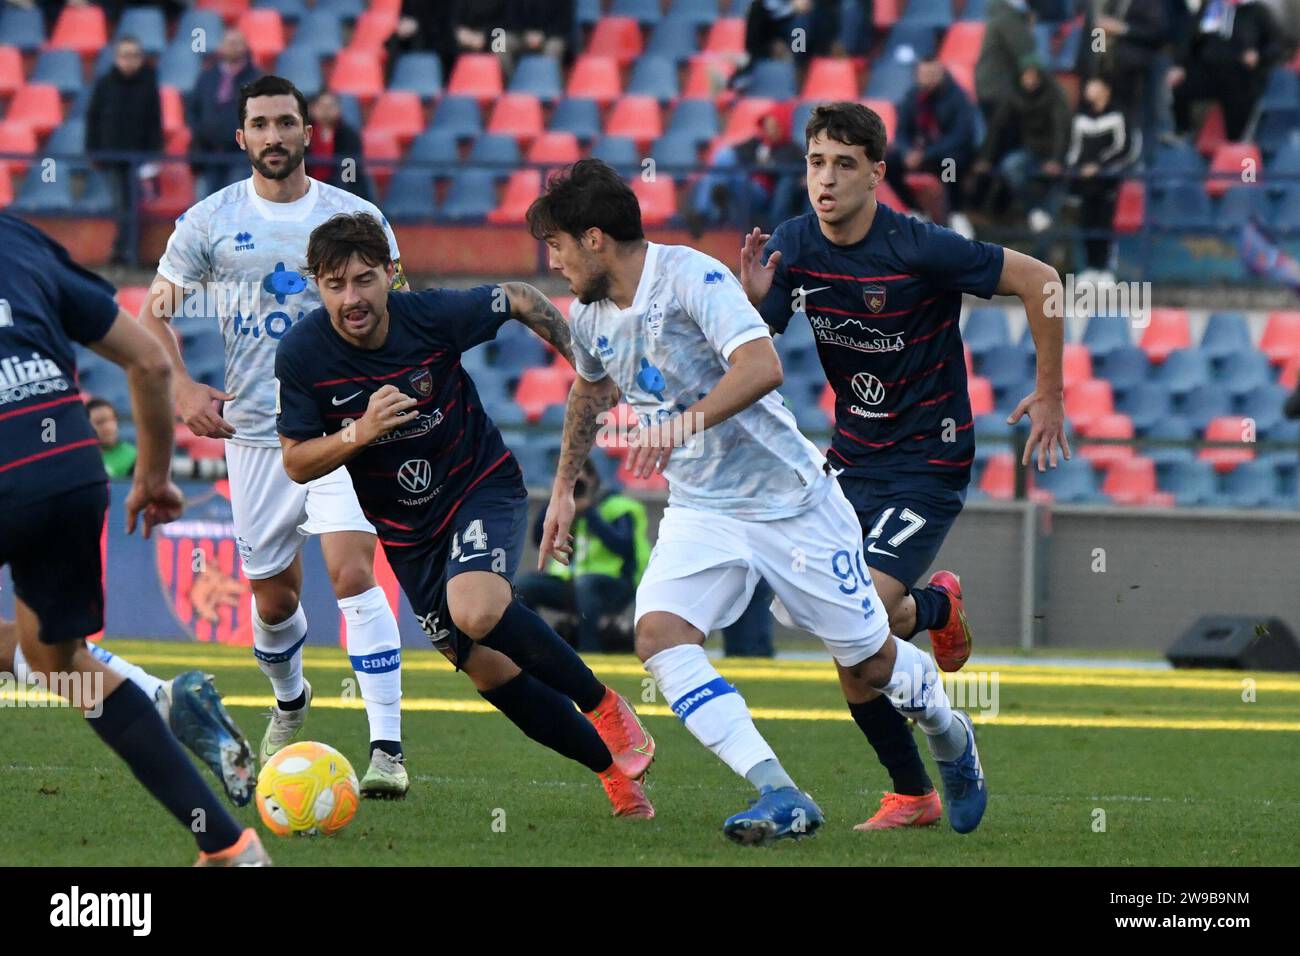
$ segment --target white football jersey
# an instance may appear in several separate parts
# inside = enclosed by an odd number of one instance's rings
[[[569,312],[577,372],[591,382],[610,375],[643,422],[657,421],[685,410],[714,388],[730,366],[728,360],[735,348],[759,338],[770,338],[769,328],[748,301],[738,280],[723,263],[690,247],[649,243],[642,274],[631,308],[621,309],[608,299],[587,305],[575,301]],[[799,432],[794,417],[777,392],[771,392],[733,417],[693,437],[688,447],[675,449],[664,471],[670,487],[669,504],[754,520],[770,520],[797,515],[822,502],[832,481],[823,470],[824,455]]]
[[[225,405],[224,416],[236,430],[235,443],[279,447],[275,418],[275,353],[279,341],[291,326],[322,304],[315,281],[304,274],[308,239],[313,229],[338,213],[368,212],[381,222],[388,237],[391,257],[396,261],[400,255],[395,236],[385,217],[373,204],[346,191],[310,178],[305,196],[291,203],[270,202],[256,195],[251,176],[207,196],[179,217],[157,270],[162,277],[182,287],[203,286],[205,299],[186,305],[186,314],[217,315],[225,348],[225,390],[236,397]]]

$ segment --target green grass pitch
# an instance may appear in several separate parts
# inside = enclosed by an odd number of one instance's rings
[[[276,865],[1127,865],[1294,864],[1300,821],[1300,677],[1288,675],[1057,668],[1036,662],[984,669],[976,657],[965,671],[998,676],[997,715],[975,713],[990,792],[988,813],[976,833],[960,837],[946,826],[866,835],[851,829],[873,811],[889,780],[846,713],[829,661],[722,661],[719,666],[755,709],[758,724],[792,774],[818,800],[829,822],[817,837],[758,850],[730,845],[721,834],[721,822],[752,799],[752,791],[692,738],[660,701],[645,702],[644,673],[631,657],[591,657],[593,669],[638,704],[660,748],[647,787],[659,814],[653,821],[614,820],[595,776],[526,739],[499,714],[478,712],[482,700],[434,652],[406,651],[404,739],[414,786],[404,803],[364,802],[351,826],[333,838],[278,839],[261,831]],[[192,838],[157,806],[71,709],[20,707],[12,694],[0,702],[0,865],[185,865],[195,858]],[[198,667],[214,673],[235,717],[256,744],[270,690],[246,649],[184,644],[117,641],[110,648],[163,677]],[[359,701],[345,701],[352,675],[342,651],[311,649],[305,664],[318,696],[303,737],[336,745],[364,773],[367,733]],[[261,826],[252,804],[237,813],[249,825]],[[1243,678],[1254,678],[1253,692],[1243,694]]]

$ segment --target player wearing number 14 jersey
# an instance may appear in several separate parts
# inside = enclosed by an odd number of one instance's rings
[[[886,608],[892,633],[907,640],[928,629],[938,666],[957,671],[970,656],[971,638],[957,575],[938,570],[923,588],[914,585],[934,560],[965,499],[974,454],[973,421],[958,321],[963,295],[1016,294],[1022,299],[1038,351],[1037,389],[1012,412],[1012,422],[1028,413],[1033,425],[1024,462],[1035,452],[1055,465],[1058,446],[1068,458],[1061,398],[1062,322],[1045,317],[1044,301],[1059,278],[1052,268],[1030,257],[911,218],[877,202],[874,191],[884,176],[885,131],[879,115],[856,103],[818,105],[807,125],[807,188],[813,212],[780,224],[769,238],[755,229],[744,241],[741,276],[747,295],[774,333],[785,332],[794,313],[805,313],[835,397],[835,433],[828,453],[841,486],[858,516],[864,536],[864,558]],[[906,723],[886,701],[840,667],[840,678],[853,716],[893,778],[894,792],[886,793],[879,812],[859,829],[880,829],[937,822],[942,809]],[[760,265],[765,239],[769,258]]]

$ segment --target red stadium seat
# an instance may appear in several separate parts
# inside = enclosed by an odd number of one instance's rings
[[[1273,365],[1283,365],[1289,360],[1300,356],[1300,311],[1280,311],[1270,313],[1259,344],[1260,349]]]
[[[562,367],[553,366],[533,367],[524,370],[515,393],[515,401],[522,409],[530,422],[537,422],[547,406],[566,403],[574,377],[573,370],[566,365]]]
[[[348,49],[369,51],[373,54],[383,55],[386,43],[395,30],[399,19],[397,15],[371,8],[357,19],[352,36],[348,45]]]
[[[1278,377],[1278,383],[1289,389],[1293,389],[1300,385],[1300,356],[1294,356],[1286,361],[1281,370]]]
[[[776,106],[777,101],[768,98],[756,97],[748,97],[738,100],[732,108],[727,120],[725,129],[721,137],[724,142],[730,144],[740,143],[757,135],[759,121]]]
[[[196,6],[201,9],[211,10],[220,14],[224,22],[229,25],[233,25],[242,13],[250,7],[250,0],[197,0]]]
[[[1245,420],[1237,416],[1220,416],[1210,420],[1205,433],[1205,440],[1231,442],[1238,443],[1236,447],[1204,448],[1199,451],[1198,458],[1210,462],[1217,473],[1223,473],[1233,470],[1238,464],[1255,459],[1255,451],[1250,442],[1244,440],[1243,436],[1248,434]]]
[[[635,60],[642,51],[643,41],[640,26],[635,19],[621,17],[607,16],[597,21],[585,52],[590,55],[614,58],[621,65],[626,66]]]
[[[570,73],[566,89],[567,96],[594,100],[603,107],[617,99],[622,93],[622,84],[618,62],[614,58],[606,56],[582,55],[577,58]]]
[[[1112,225],[1117,232],[1124,234],[1133,234],[1140,230],[1145,218],[1145,192],[1143,183],[1139,180],[1124,180],[1121,185]]]
[[[191,439],[186,450],[191,458],[197,460],[216,460],[223,459],[225,455],[225,443],[223,439],[195,436],[191,435]]]
[[[938,58],[946,66],[950,68],[955,65],[974,67],[978,59],[984,36],[986,25],[983,21],[968,21],[964,20],[953,23],[945,35],[938,52]]]
[[[892,143],[897,125],[897,111],[895,105],[888,100],[867,98],[861,101],[863,105],[874,111],[880,116],[886,132],[887,141]]]
[[[1109,381],[1102,379],[1093,379],[1066,386],[1064,403],[1066,416],[1070,424],[1079,431],[1086,431],[1096,419],[1103,415],[1111,414],[1114,410],[1112,389]]]
[[[728,17],[715,20],[709,30],[702,50],[707,53],[722,54],[737,56],[745,53],[745,19],[740,17]]]
[[[1092,364],[1091,355],[1086,346],[1080,343],[1066,343],[1063,348],[1063,378],[1066,388],[1075,383],[1086,381],[1092,378]]]
[[[390,130],[376,130],[368,128],[362,132],[363,154],[369,164],[368,172],[382,192],[385,188],[394,171],[396,163],[402,158],[402,148],[401,141],[397,134]]]
[[[811,62],[804,82],[801,98],[811,100],[828,100],[835,101],[856,99],[858,94],[858,85],[854,65],[852,59],[828,57],[816,57]]]
[[[513,136],[523,144],[529,143],[544,132],[544,120],[541,102],[535,95],[528,93],[506,93],[498,99],[489,118],[487,132]]]
[[[899,19],[900,0],[874,0],[873,7],[873,22],[875,26],[886,30],[894,25]]]
[[[581,157],[581,151],[576,135],[566,131],[543,132],[534,140],[526,155],[526,161],[530,163],[565,165],[573,163]]]
[[[989,380],[980,376],[968,377],[968,389],[973,416],[993,413],[995,405],[993,389]]]
[[[835,416],[836,394],[828,381],[823,387],[818,400],[818,407],[824,414],[828,422],[834,422]]]
[[[102,8],[93,4],[79,7],[65,6],[53,25],[47,47],[51,49],[72,49],[84,57],[96,54],[108,44],[107,18]]]
[[[1207,110],[1204,121],[1196,140],[1196,148],[1203,156],[1211,156],[1226,139],[1225,124],[1221,108],[1217,102],[1211,104]]]
[[[1090,425],[1085,433],[1088,438],[1133,439],[1135,432],[1131,419],[1126,415],[1117,412],[1097,417]],[[1080,455],[1097,467],[1106,467],[1115,462],[1136,455],[1133,445],[1109,445],[1083,444],[1078,450]]]
[[[162,166],[157,182],[158,188],[157,196],[141,200],[141,209],[149,215],[167,219],[174,219],[186,211],[196,201],[195,190],[195,180],[188,163],[167,163]],[[138,305],[136,310],[127,309],[134,316],[138,310]],[[122,302],[121,291],[118,302]]]
[[[162,127],[165,136],[172,135],[185,127],[183,96],[175,87],[168,85],[163,85],[159,87],[161,111]]]
[[[505,187],[501,201],[497,208],[488,213],[487,221],[491,223],[506,224],[516,224],[525,222],[525,215],[530,205],[541,194],[542,176],[540,169],[522,169],[512,173]]]
[[[1262,172],[1262,158],[1259,148],[1251,143],[1231,143],[1225,142],[1215,149],[1210,165],[1209,174],[1205,186],[1207,194],[1214,198],[1222,196],[1230,186],[1257,183]]]
[[[403,4],[402,0],[370,0],[369,6],[371,11],[387,13],[395,18],[399,17]]]
[[[371,111],[365,128],[374,131],[386,131],[395,134],[404,146],[423,131],[426,125],[422,103],[417,93],[406,91],[385,91],[376,101]]]
[[[1015,496],[1015,472],[1016,464],[1012,455],[1007,452],[999,452],[989,457],[979,481],[979,489],[991,498],[1007,500]]]
[[[918,209],[926,215],[931,221],[942,222],[947,220],[947,194],[945,186],[935,174],[922,172],[905,173],[905,180],[918,205]]]
[[[682,99],[711,99],[725,95],[727,82],[736,70],[737,66],[735,61],[729,57],[712,54],[696,54],[689,57],[687,75],[682,94]]]
[[[649,226],[663,225],[676,213],[677,209],[675,185],[672,177],[659,173],[653,180],[648,181],[639,176],[634,177],[631,186],[639,201],[644,225]]]
[[[364,103],[370,103],[382,93],[385,87],[382,64],[373,54],[345,49],[337,55],[330,76],[329,88],[337,93],[354,95]]]
[[[0,164],[0,208],[6,207],[14,200],[14,195],[12,179],[7,165]]]
[[[261,8],[245,10],[238,18],[237,28],[245,37],[251,54],[259,66],[264,69],[269,69],[274,60],[285,47],[285,36],[284,25],[278,10]]]
[[[629,449],[616,473],[616,477],[620,485],[625,489],[635,491],[666,491],[668,487],[668,482],[662,474],[653,474],[647,478],[641,478],[634,475],[627,467],[627,455],[631,455]]]
[[[629,95],[621,98],[614,105],[607,118],[605,130],[606,135],[627,137],[636,141],[638,149],[644,152],[652,142],[660,137],[663,131],[662,113],[658,100],[651,96]]]
[[[1151,459],[1137,456],[1115,460],[1107,469],[1101,491],[1118,505],[1145,505],[1159,503],[1155,464]]]
[[[963,343],[963,347],[965,366],[968,381],[975,376],[973,362],[973,354],[968,344]]]
[[[141,307],[148,295],[149,290],[147,286],[120,286],[115,297],[120,307],[134,317],[138,315]]]
[[[448,82],[446,91],[447,95],[472,97],[477,99],[483,104],[500,96],[503,90],[503,82],[500,61],[496,55],[489,53],[485,54],[463,53],[457,59]]]
[[[0,143],[4,144],[4,152],[34,155],[38,148],[38,139],[35,131],[24,121],[11,121],[7,120],[0,121]],[[0,161],[0,165],[7,169],[14,176],[20,176],[25,173],[30,160],[20,159],[10,159],[6,161]]]
[[[28,84],[17,91],[11,100],[5,119],[11,123],[25,124],[38,136],[45,136],[62,123],[63,111],[59,92],[56,86],[42,84]]]
[[[1140,345],[1152,363],[1163,363],[1173,351],[1191,346],[1190,328],[1186,310],[1179,308],[1156,308],[1151,310],[1149,322],[1142,335]]]
[[[171,157],[180,157],[187,156],[192,138],[190,130],[183,126],[165,136],[164,154]]]
[[[25,84],[22,55],[20,50],[11,46],[0,46],[0,96],[10,96]]]
[[[973,101],[977,99],[974,76],[974,66],[962,63],[955,63],[945,67],[948,73],[956,83],[967,95]]]

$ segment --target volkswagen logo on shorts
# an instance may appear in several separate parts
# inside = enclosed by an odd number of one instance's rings
[[[414,494],[422,493],[429,487],[431,479],[431,467],[429,461],[422,459],[413,459],[403,463],[398,470],[397,477],[399,484],[407,491]]]
[[[864,404],[873,406],[881,403],[885,396],[885,389],[880,380],[870,373],[861,372],[854,375],[851,381],[851,386],[855,394]]]

